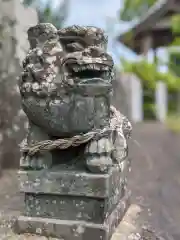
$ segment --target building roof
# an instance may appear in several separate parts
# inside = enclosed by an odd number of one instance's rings
[[[171,29],[170,18],[168,21],[168,17],[169,17],[176,13],[180,13],[180,0],[158,0],[155,5],[151,7],[147,13],[131,28],[126,32],[117,37],[117,41],[121,42],[129,48],[131,48],[135,53],[140,54],[142,49],[141,48],[142,41],[141,41],[145,36],[150,35],[152,36],[153,40],[153,47],[156,48],[162,46],[166,46],[173,41],[173,37]],[[162,21],[160,26],[160,21],[163,20],[164,18],[164,22]]]

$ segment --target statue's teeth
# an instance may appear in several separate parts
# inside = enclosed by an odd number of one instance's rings
[[[78,72],[78,67],[74,67],[73,70],[76,72]]]
[[[88,68],[90,70],[92,70],[93,69],[91,65],[89,65]]]
[[[101,70],[105,70],[105,71],[109,69],[108,66],[103,66],[99,64],[95,64],[91,63],[91,64],[79,66],[74,66],[72,67],[73,71],[78,72],[84,71],[87,70],[99,70],[97,71]]]

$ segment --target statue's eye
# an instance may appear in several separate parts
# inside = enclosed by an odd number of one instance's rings
[[[82,44],[78,42],[74,42],[66,44],[66,46],[65,47],[68,52],[82,51],[84,48]]]

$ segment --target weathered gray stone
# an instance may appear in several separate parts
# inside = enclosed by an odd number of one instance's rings
[[[127,193],[124,198],[122,198],[117,206],[114,210],[105,221],[103,224],[99,224],[89,223],[84,221],[80,221],[62,220],[49,218],[33,217],[33,218],[25,216],[20,216],[14,227],[16,232],[21,233],[34,233],[45,236],[50,237],[56,237],[62,239],[68,239],[75,240],[73,239],[88,240],[92,239],[97,240],[101,239],[104,240],[110,240],[111,237],[115,229],[124,215],[129,205],[129,193]]]
[[[67,195],[67,196],[40,194],[33,194],[29,193],[25,194],[25,210],[24,215],[32,217],[36,216],[37,217],[47,217],[59,219],[64,220],[68,219],[75,220],[83,220],[89,222],[99,223],[103,223],[106,217],[108,216],[118,203],[120,199],[124,196],[124,187],[123,183],[118,187],[120,188],[115,189],[115,193],[109,198],[102,199],[94,198],[90,198],[85,196],[83,197],[71,196]]]
[[[84,220],[99,223],[103,223],[105,219],[117,205],[120,199],[124,196],[124,192],[126,188],[126,183],[124,175],[123,177],[124,172],[128,171],[128,161],[124,160],[123,168],[114,168],[110,174],[103,175],[98,174],[86,173],[83,171],[72,170],[72,169],[67,170],[67,166],[63,165],[60,167],[53,170],[29,171],[21,171],[19,175],[20,179],[21,191],[25,193],[25,215],[30,216],[49,217],[62,219],[80,220]]]
[[[90,172],[99,173],[107,173],[114,164],[119,162],[126,157],[127,145],[125,132],[131,133],[131,125],[125,116],[123,116],[111,106],[110,97],[112,91],[113,71],[113,58],[106,52],[107,38],[103,30],[95,27],[84,27],[74,26],[67,28],[58,30],[52,25],[47,23],[43,23],[32,27],[28,31],[28,35],[31,47],[23,63],[23,71],[19,81],[19,85],[22,101],[22,107],[28,117],[30,126],[26,140],[26,148],[31,147],[32,143],[36,143],[42,141],[70,138],[80,135],[77,139],[83,137],[82,134],[92,134],[90,138],[79,142],[81,155],[79,158],[84,159],[84,165]],[[64,158],[63,146],[54,146],[53,149],[48,149],[50,142],[43,147],[41,143],[33,157],[29,152],[23,148],[22,160],[20,164],[21,168],[29,168],[36,169],[51,168],[52,165],[51,160],[53,154],[50,150],[59,148],[59,154],[62,162]],[[93,141],[97,141],[97,146],[102,145],[104,151],[99,154],[98,149],[95,149],[98,155],[95,159],[88,147]],[[119,139],[120,146],[120,152],[112,157],[113,148],[116,148],[116,139]],[[106,137],[108,145],[99,143],[104,137],[102,133],[106,133]],[[41,139],[36,133],[36,128],[39,128],[38,132],[41,132]],[[76,157],[71,149],[71,160]],[[94,131],[98,133],[93,138]],[[43,158],[46,159],[43,164],[41,163]],[[48,151],[48,157],[44,153]],[[84,144],[84,149],[81,148]]]
[[[113,61],[110,55],[106,52],[107,38],[101,29],[94,27],[84,27],[74,26],[59,30],[50,24],[43,23],[29,29],[28,34],[31,48],[23,63],[23,72],[18,83],[22,99],[22,106],[29,119],[29,130],[26,138],[21,147],[22,155],[20,166],[20,188],[25,197],[25,204],[24,215],[17,220],[15,230],[20,233],[26,232],[66,239],[80,239],[109,240],[116,227],[123,216],[129,204],[129,193],[127,189],[127,175],[129,171],[129,165],[127,139],[130,135],[132,127],[127,118],[111,106],[110,95],[112,90],[113,72]]]
[[[104,198],[109,197],[113,194],[114,190],[118,188],[121,183],[124,179],[123,174],[123,172],[127,170],[129,166],[128,163],[128,159],[123,162],[125,165],[123,171],[118,167],[113,168],[110,173],[106,174],[94,174],[86,172],[82,170],[77,170],[72,167],[68,168],[67,165],[59,165],[47,170],[33,171],[19,171],[20,191],[28,193],[34,193],[38,194],[38,193],[62,195],[77,196],[83,196],[99,198]]]

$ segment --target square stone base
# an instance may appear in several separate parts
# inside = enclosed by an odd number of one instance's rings
[[[127,191],[123,198],[121,199],[116,207],[104,222],[103,224],[98,224],[85,221],[81,221],[63,220],[50,218],[34,217],[20,216],[17,220],[14,226],[14,231],[19,234],[26,233],[36,234],[48,237],[52,237],[67,240],[110,240],[113,233],[123,217],[130,203],[130,193]]]
[[[25,206],[24,211],[15,224],[15,233],[31,233],[49,237],[54,237],[66,240],[89,240],[95,238],[92,240],[109,240],[126,211],[129,205],[129,200],[130,194],[127,190],[126,185],[126,178],[129,167],[129,163],[127,159],[120,164],[122,165],[112,168],[110,172],[106,174],[95,174],[87,172],[83,169],[68,168],[62,165],[49,169],[37,171],[19,171],[20,183],[20,190],[24,193],[25,201]]]

